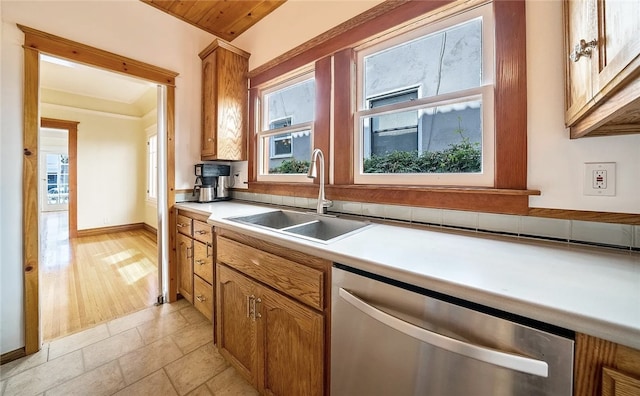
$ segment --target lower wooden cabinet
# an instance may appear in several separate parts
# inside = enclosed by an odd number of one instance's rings
[[[324,281],[330,268],[330,263],[321,263],[321,267],[311,268],[303,265],[302,255],[298,253],[300,261],[296,261],[235,241],[218,237],[216,267],[216,304],[217,344],[220,352],[262,395],[311,396],[328,394],[327,380],[328,364],[327,360],[329,312],[325,305],[327,288],[324,287]],[[287,285],[291,284],[294,279],[297,286],[290,289]],[[279,268],[278,257],[286,270]],[[301,290],[310,290],[311,298]]]
[[[575,357],[574,396],[640,396],[640,351],[605,340],[583,334],[576,334]]]
[[[194,298],[193,303],[195,308],[197,309],[206,317],[211,321],[213,321],[213,309],[214,311],[213,302],[213,289],[212,285],[206,282],[198,276],[193,276],[194,290]]]
[[[177,265],[177,275],[178,293],[191,303],[212,322],[214,317],[214,264],[214,243],[212,226],[206,223],[207,217],[186,211],[180,210],[178,216],[176,235]]]
[[[193,303],[193,240],[189,237],[178,232],[176,240],[177,247],[178,275],[177,279],[178,281],[178,292],[187,300],[191,303]]]

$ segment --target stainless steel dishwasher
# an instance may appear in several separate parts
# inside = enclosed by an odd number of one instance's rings
[[[442,396],[532,396],[540,395],[559,396],[572,396],[574,341],[573,332],[447,296],[338,264],[333,265],[331,356],[331,396],[394,396],[417,395]]]

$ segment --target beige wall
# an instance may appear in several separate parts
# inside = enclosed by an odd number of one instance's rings
[[[77,186],[78,198],[78,210],[77,214],[79,230],[138,223],[143,222],[146,185],[146,138],[141,118],[122,116],[42,103],[40,112],[44,117],[78,121],[78,141],[77,156],[78,182]]]

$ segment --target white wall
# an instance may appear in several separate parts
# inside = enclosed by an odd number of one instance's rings
[[[200,116],[201,62],[197,54],[213,40],[213,36],[139,1],[134,0],[50,1],[2,1],[2,41],[1,45],[2,117],[1,157],[2,177],[1,225],[2,247],[0,262],[2,273],[0,301],[2,330],[0,336],[0,353],[11,351],[24,346],[22,287],[22,232],[18,232],[21,223],[22,155],[22,129],[23,33],[16,28],[17,23],[177,72],[176,85],[176,185],[178,189],[191,187],[194,162],[199,162],[200,140]]]

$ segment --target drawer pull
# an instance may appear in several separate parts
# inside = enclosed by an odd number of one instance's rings
[[[196,263],[200,265],[205,265],[206,263],[206,261],[201,259],[197,259],[199,260],[196,260]]]
[[[177,227],[180,228],[186,227],[187,225],[188,224],[181,223],[177,223]]]
[[[252,296],[246,296],[247,304],[246,314],[247,318],[249,318],[251,317],[251,313],[252,299],[256,297]]]
[[[257,319],[261,318],[261,314],[259,312],[259,306],[256,304],[262,303],[261,298],[257,297],[259,298],[255,298],[253,304],[253,319],[254,321]]]
[[[208,231],[204,230],[198,230],[194,232],[198,233],[196,234],[203,235],[208,233]]]
[[[200,295],[198,295],[197,297],[196,295],[196,300],[202,303],[202,302],[206,301],[206,298],[204,296]]]

